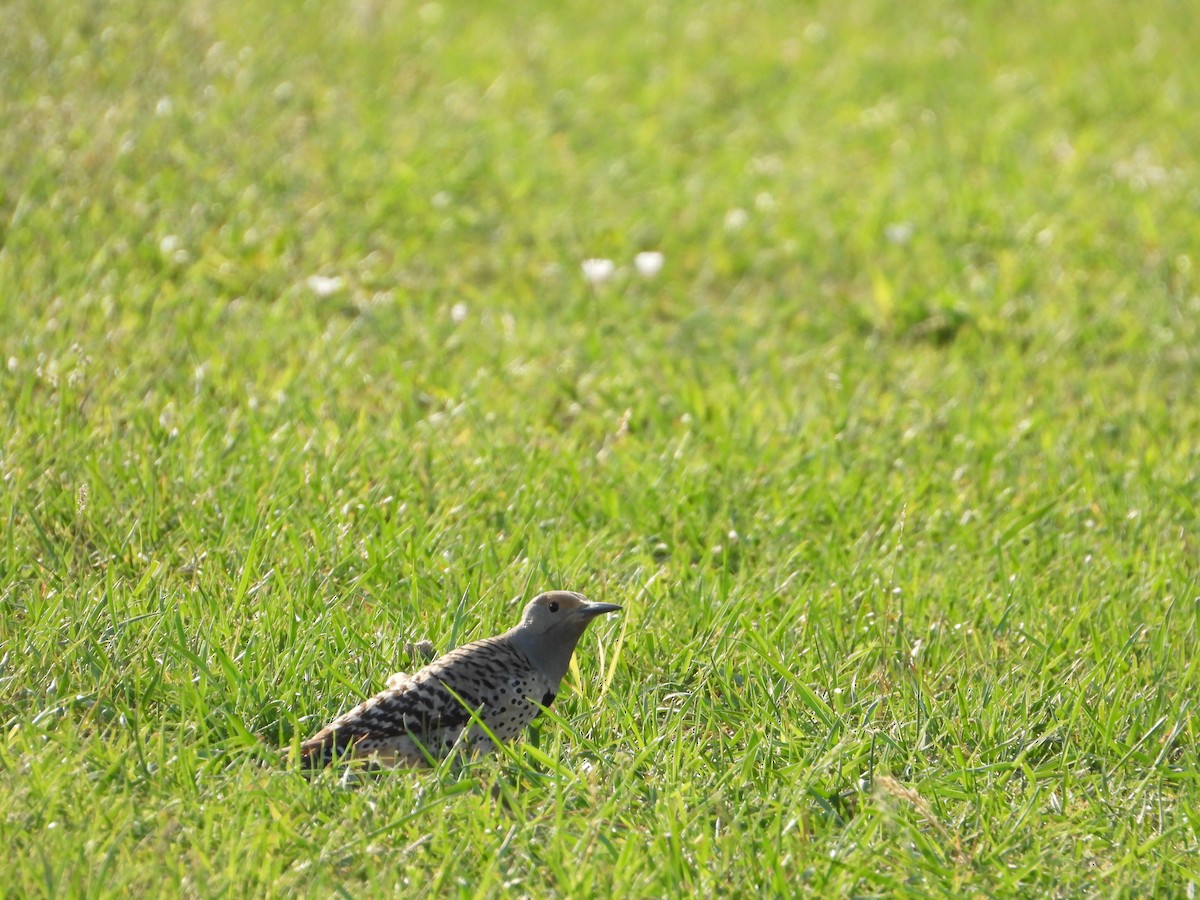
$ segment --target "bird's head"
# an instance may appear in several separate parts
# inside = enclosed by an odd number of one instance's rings
[[[534,635],[563,634],[581,635],[590,622],[599,615],[618,611],[622,608],[617,604],[592,602],[579,593],[567,591],[550,591],[537,596],[526,605],[518,629]]]
[[[591,621],[601,614],[618,611],[622,608],[616,604],[592,602],[579,593],[566,591],[553,591],[539,594],[526,605],[520,623],[507,633],[507,637],[524,652],[545,677],[553,694],[567,670],[576,644]]]

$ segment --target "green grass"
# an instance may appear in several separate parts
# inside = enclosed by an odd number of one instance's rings
[[[334,894],[657,896],[673,894],[1184,895],[1200,880],[1197,698],[1200,694],[1200,162],[1200,26],[1186,3],[704,2],[617,3],[169,2],[15,0],[0,7],[0,837],[0,894],[15,896]],[[462,767],[341,784],[331,775],[308,781],[286,761],[297,741],[407,665],[404,642],[429,637],[441,650],[512,625],[522,597],[554,586],[626,606],[586,634],[554,716],[510,753]],[[613,282],[589,287],[579,262],[598,255],[619,263]],[[647,248],[666,254],[659,278],[638,278],[631,259]],[[314,274],[342,281],[323,297],[308,282]]]

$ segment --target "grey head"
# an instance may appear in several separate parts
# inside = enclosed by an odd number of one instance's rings
[[[599,615],[618,611],[622,608],[616,604],[592,602],[579,593],[567,591],[550,591],[537,596],[526,605],[519,624],[507,633],[508,639],[527,655],[547,679],[554,691],[567,671],[573,651],[586,628]]]

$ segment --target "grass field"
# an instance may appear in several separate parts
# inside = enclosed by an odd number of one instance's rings
[[[11,896],[415,894],[610,897],[698,894],[1192,896],[1200,876],[1200,633],[1200,65],[1200,22],[1188,4],[690,0],[642,3],[191,0],[14,1],[0,7],[0,891]],[[307,781],[288,759],[302,737],[409,665],[404,642],[428,637],[441,650],[513,625],[523,597],[553,586],[626,606],[588,631],[553,715],[505,756],[345,785],[332,773]],[[589,257],[614,260],[614,276],[592,285],[580,266]],[[639,251],[665,254],[657,278],[634,269]]]

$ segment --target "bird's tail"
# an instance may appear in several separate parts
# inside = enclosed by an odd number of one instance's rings
[[[326,729],[300,744],[299,757],[302,769],[313,771],[327,767],[336,760],[344,756],[351,747],[351,741],[348,737],[344,737],[333,731]]]

